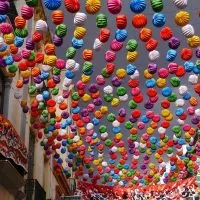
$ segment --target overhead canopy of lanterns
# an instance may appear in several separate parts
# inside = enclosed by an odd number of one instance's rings
[[[44,39],[42,38],[49,28],[47,22],[41,19],[35,22],[35,29],[32,34],[28,32],[27,24],[34,14],[34,10],[38,5],[38,0],[27,0],[25,5],[21,6],[21,12],[15,19],[15,30],[7,21],[7,14],[10,8],[9,1],[3,0],[0,4],[0,67],[6,69],[13,78],[19,71],[20,79],[16,81],[16,90],[15,97],[19,99],[24,113],[30,113],[32,126],[35,130],[47,156],[53,155],[56,161],[55,170],[59,171],[61,165],[65,162],[63,169],[67,177],[71,176],[71,168],[77,178],[96,183],[125,186],[144,185],[172,182],[196,175],[199,167],[196,160],[200,153],[200,143],[197,139],[200,132],[200,111],[199,104],[200,84],[198,78],[200,71],[200,39],[191,23],[189,11],[181,10],[174,14],[175,25],[179,26],[183,36],[173,35],[173,27],[166,26],[167,17],[162,11],[166,2],[162,0],[132,0],[128,2],[117,0],[107,0],[106,5],[109,13],[116,16],[116,29],[113,33],[108,26],[109,17],[100,11],[105,2],[100,0],[86,0],[84,4],[78,0],[64,0],[65,11],[60,9],[62,0],[44,0],[43,4],[51,13],[51,20],[55,28],[52,39],[52,43],[45,44],[43,52],[35,52],[35,45]],[[166,66],[159,66],[156,61],[162,56],[158,50],[159,40],[154,38],[152,28],[148,27],[149,19],[144,12],[149,3],[151,7],[152,25],[159,30],[163,45],[168,45],[169,49],[165,58],[168,63]],[[70,47],[66,49],[66,59],[60,59],[61,55],[56,55],[56,51],[63,43],[69,27],[64,23],[65,12],[75,13],[72,16],[75,28],[73,35],[67,36],[72,38]],[[88,31],[84,25],[89,17],[96,17],[96,26],[99,30],[98,36],[94,38],[93,48],[84,47],[84,38]],[[140,53],[137,48],[142,42],[144,46],[143,52],[147,50],[149,63],[144,70],[134,64]],[[104,67],[92,62],[96,53],[104,50],[104,43],[109,43],[103,59],[107,62]],[[119,51],[125,49],[127,66],[119,66],[115,61]],[[34,100],[30,103],[23,99],[20,92],[24,85],[28,85],[28,93],[35,96]],[[179,9],[185,9],[190,2],[186,0],[172,0],[175,7]],[[133,29],[138,31],[137,39],[128,37],[127,23],[131,21]],[[121,12],[124,4],[128,4],[133,14],[132,18]],[[188,47],[181,48],[181,40],[187,40]],[[182,58],[183,64],[175,61],[178,55]],[[82,58],[76,59],[77,51],[81,51]],[[145,82],[141,84],[140,77],[145,77]],[[100,73],[96,74],[96,68],[101,68]],[[156,105],[160,105],[160,109],[154,109]],[[82,6],[85,12],[79,12]],[[66,155],[64,160],[61,154]],[[82,59],[83,64],[79,64]]]

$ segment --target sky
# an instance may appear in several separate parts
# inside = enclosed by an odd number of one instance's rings
[[[140,89],[145,92],[146,89],[145,84],[145,79],[143,75],[143,72],[151,62],[148,57],[148,52],[145,48],[145,43],[141,42],[138,37],[139,29],[134,28],[131,23],[132,17],[136,14],[131,11],[129,6],[130,0],[128,1],[123,1],[123,7],[120,13],[128,16],[128,22],[126,30],[128,31],[128,37],[125,43],[130,39],[134,39],[137,40],[139,45],[137,49],[139,56],[134,64],[140,73]],[[94,65],[94,72],[92,75],[91,83],[95,81],[96,76],[101,73],[102,68],[105,66],[106,62],[104,59],[105,52],[109,49],[109,45],[115,35],[117,28],[115,24],[115,15],[110,14],[107,9],[106,3],[102,0],[102,9],[96,14],[103,13],[108,17],[108,24],[107,28],[109,28],[111,32],[111,36],[108,42],[104,44],[102,49],[98,52],[94,52],[94,59],[91,61]],[[162,12],[166,17],[166,26],[172,28],[174,36],[179,38],[181,40],[181,44],[177,51],[178,55],[175,61],[177,63],[183,66],[184,62],[180,57],[180,52],[182,48],[187,47],[186,39],[181,32],[181,28],[175,24],[174,19],[175,14],[179,11],[170,0],[163,0],[164,4],[164,8]],[[88,30],[84,39],[84,45],[81,50],[78,50],[75,59],[80,65],[80,71],[76,73],[75,82],[81,79],[81,69],[84,62],[82,58],[82,52],[84,48],[92,49],[94,41],[98,36],[99,30],[96,26],[96,15],[91,15],[87,14],[87,20],[84,27]],[[167,41],[163,41],[160,37],[160,28],[153,27],[152,21],[152,17],[154,13],[148,0],[147,7],[143,13],[148,17],[148,22],[147,27],[152,29],[153,37],[158,41],[158,45],[157,49],[160,53],[160,57],[156,63],[159,68],[167,66],[169,62],[166,59],[166,54],[169,49]],[[75,26],[73,22],[75,15],[70,13],[65,9],[63,1],[61,9],[65,12],[65,19],[64,24],[66,24],[68,28],[67,36],[65,36],[63,45],[57,48],[57,57],[66,59],[65,54],[67,48],[71,46],[71,42]],[[200,21],[198,10],[199,4],[199,0],[190,0],[186,9],[190,13],[191,17],[190,23],[194,26],[196,35],[200,35],[200,26],[196,24]],[[126,69],[126,67],[129,63],[126,59],[126,49],[124,48],[117,53],[116,59],[114,62],[116,65],[116,69],[122,68]],[[117,115],[119,108],[125,108],[127,112],[127,116],[130,116],[131,111],[128,107],[128,102],[121,104],[116,108],[112,108],[105,101],[104,104],[109,106],[109,111]],[[55,25],[51,21],[51,12],[45,8],[49,27],[52,34],[53,35],[55,31]],[[111,123],[108,123],[105,118],[100,123],[107,125],[109,136],[112,140],[113,136],[111,130]],[[128,75],[127,78],[123,80],[122,86],[125,86],[129,90],[128,95],[129,93],[129,100],[131,96],[130,90],[127,85]],[[124,136],[124,142],[129,135],[128,131],[122,126],[122,132]],[[85,0],[80,0],[81,6],[80,12],[86,13],[84,6]],[[157,113],[160,113],[161,107],[159,103],[152,109]],[[181,79],[181,84],[187,84],[188,74]],[[139,108],[144,114],[146,111],[142,103]],[[106,85],[111,85],[111,78],[106,80]],[[168,129],[167,135],[171,138],[173,133]],[[171,126],[177,124],[175,117]],[[196,58],[194,55],[192,61],[196,63]],[[165,98],[160,95],[159,102]],[[105,151],[105,155],[104,159],[107,160],[108,156]],[[85,107],[86,103],[82,103],[80,107]],[[138,133],[140,137],[144,130]],[[173,91],[177,93],[177,89],[173,88]],[[103,86],[100,91],[102,95]],[[168,82],[167,86],[170,86],[169,80]],[[159,136],[156,132],[154,136]],[[172,105],[171,110],[175,109]],[[169,160],[166,156],[166,162]],[[153,157],[151,161],[154,161]]]

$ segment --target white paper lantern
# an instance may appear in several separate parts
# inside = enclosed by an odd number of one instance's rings
[[[125,186],[124,185],[123,181],[119,181],[119,185],[121,186]]]
[[[42,71],[47,72],[49,72],[51,70],[51,66],[47,65],[42,65],[41,69],[42,67]]]
[[[104,90],[104,93],[108,94],[112,94],[113,92],[113,87],[109,85],[105,87],[104,86],[103,92]]]
[[[143,148],[147,147],[146,146],[146,144],[142,143],[140,143],[140,147]]]
[[[127,101],[128,99],[128,94],[126,94],[122,96],[119,96],[119,100],[123,102]]]
[[[139,75],[139,71],[137,70],[136,70],[133,75],[130,76],[130,78],[134,80],[134,79],[138,79],[140,74]]]
[[[4,40],[0,35],[0,46],[1,48],[4,43]]]
[[[175,5],[178,9],[183,9],[187,7],[188,1],[189,0],[172,0]]]
[[[107,167],[108,165],[109,164],[105,161],[103,161],[102,164],[103,167]]]
[[[159,51],[155,50],[151,51],[149,53],[149,59],[152,61],[158,60],[160,56],[160,55]]]
[[[64,100],[63,96],[58,96],[56,99],[56,103],[59,104],[61,104]]]
[[[14,91],[14,95],[15,99],[21,99],[23,95],[22,91]]]
[[[179,88],[179,94],[181,95],[185,94],[188,90],[187,86],[181,85]]]
[[[178,119],[177,120],[178,124],[181,126],[183,126],[185,124],[184,120]]]
[[[194,74],[191,74],[188,78],[188,82],[192,84],[197,84],[198,80],[198,76]]]
[[[133,157],[136,161],[137,160],[139,159],[139,155],[133,155]]]
[[[69,59],[66,61],[66,64],[65,68],[68,69],[73,69],[74,68],[76,64],[75,60],[71,59]]]
[[[105,132],[101,134],[101,138],[106,139],[108,136],[108,134],[109,133]]]
[[[38,20],[36,23],[35,27],[36,31],[38,31],[43,33],[47,31],[48,27],[47,23],[43,20]]]
[[[182,99],[177,99],[175,103],[176,106],[179,107],[183,107],[185,103],[186,102]]]
[[[80,64],[78,63],[76,63],[75,66],[72,71],[73,72],[79,71],[80,67]]]
[[[139,146],[139,142],[134,142],[135,146],[135,148],[138,148]]]
[[[158,129],[158,133],[162,134],[166,133],[166,128],[160,127]]]
[[[42,102],[44,99],[43,100],[43,95],[39,94],[36,96],[36,98],[38,102]]]
[[[44,84],[42,81],[41,83],[37,84],[35,84],[36,88],[38,89],[42,89]]]
[[[101,158],[105,155],[103,153],[98,153],[98,158]]]
[[[80,139],[81,138],[77,135],[75,136],[74,136],[73,140],[74,142],[78,142]]]
[[[118,148],[115,146],[114,145],[111,149],[112,152],[117,152]]]
[[[78,26],[83,26],[85,22],[87,19],[87,15],[85,13],[77,12],[75,15],[74,20],[74,24]]]
[[[113,121],[112,126],[115,127],[119,127],[120,126],[120,122],[118,120],[114,120],[116,121]]]
[[[88,130],[92,130],[94,127],[93,123],[88,123],[86,126],[87,131]]]
[[[189,38],[193,36],[195,32],[194,27],[190,24],[188,24],[186,25],[181,28],[182,32],[185,37]]]
[[[200,117],[200,109],[196,109],[195,111],[195,115],[199,117]]]
[[[71,85],[72,81],[72,79],[65,78],[63,82],[63,84],[65,87],[69,87]]]
[[[97,37],[94,42],[93,49],[97,51],[100,50],[103,44]]]

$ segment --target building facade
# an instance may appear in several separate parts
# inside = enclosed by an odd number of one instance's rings
[[[40,144],[40,142],[30,124],[30,115],[23,112],[20,103],[23,100],[30,102],[34,100],[36,96],[29,96],[27,86],[20,90],[16,89],[15,85],[20,75],[7,72],[4,68],[0,68],[0,145],[0,200],[21,200],[25,199],[30,200],[55,200],[60,199],[61,196],[67,196],[71,195],[72,191],[69,185],[69,180],[64,175],[61,168],[60,173],[55,173],[54,166],[54,160],[52,156],[49,157],[45,156],[44,151]],[[14,20],[20,11],[21,7],[27,3],[23,0],[18,0],[14,1],[10,1],[11,9],[5,21],[9,23],[14,27]],[[45,19],[45,13],[41,2],[39,0],[39,5],[35,10],[34,16],[27,24],[27,28],[30,33],[34,31],[35,23],[38,19]],[[44,44],[51,42],[51,36],[50,32],[47,32],[42,42],[35,47],[35,52],[44,52]],[[3,53],[1,52],[0,58],[3,59]]]

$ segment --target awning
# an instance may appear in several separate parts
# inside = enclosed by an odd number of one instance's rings
[[[27,149],[22,140],[9,120],[8,120],[2,115],[0,115],[0,154],[2,154],[6,159],[10,159],[18,166],[22,167],[25,170],[23,171],[27,171],[27,160],[28,158],[27,153]]]

